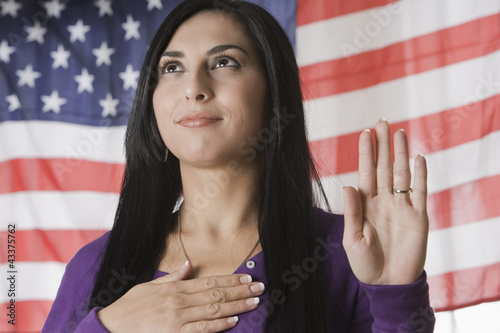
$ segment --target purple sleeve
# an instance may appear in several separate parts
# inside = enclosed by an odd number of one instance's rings
[[[85,333],[89,332],[98,333],[108,333],[109,331],[102,325],[97,316],[98,308],[95,308],[91,310],[91,311],[79,324],[75,330],[74,333]]]
[[[434,329],[435,319],[434,312],[429,303],[429,293],[425,270],[420,279],[411,284],[403,285],[389,285],[385,286],[364,284],[360,282],[361,287],[366,294],[368,300],[371,313],[374,319],[372,328],[372,332],[377,333],[401,332],[416,333],[431,333]]]
[[[322,243],[327,244],[324,248],[329,250],[330,256],[325,262],[325,275],[327,283],[325,291],[327,310],[329,314],[330,326],[351,333],[369,332],[380,333],[393,333],[397,332],[414,333],[422,333],[433,332],[435,320],[434,313],[429,304],[429,291],[425,271],[421,278],[412,284],[383,286],[363,284],[356,278],[351,269],[342,243],[344,224],[343,216],[317,210],[318,236]]]
[[[101,309],[96,308],[88,313],[87,308],[93,287],[94,278],[100,263],[100,256],[107,240],[108,232],[99,238],[83,247],[73,258],[66,267],[65,273],[63,277],[55,300],[42,330],[42,333],[66,332],[81,333],[85,332],[106,333],[109,331],[101,324],[97,316],[97,312]]]

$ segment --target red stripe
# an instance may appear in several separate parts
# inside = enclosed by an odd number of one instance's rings
[[[364,88],[384,82],[427,71],[485,55],[500,49],[500,14],[495,14],[446,29],[391,45],[384,48],[366,52],[344,58],[337,59],[300,68],[300,74],[304,87],[304,99],[312,99]]]
[[[429,196],[428,203],[428,210],[430,222],[430,229],[434,230],[471,223],[500,215],[500,206],[495,198],[491,196],[500,186],[500,175],[496,175],[459,186]],[[102,235],[106,230],[24,230],[16,232],[16,261],[55,261],[67,263],[81,247]],[[0,263],[6,263],[5,254],[0,254]],[[6,232],[0,232],[0,239],[6,239]]]
[[[500,263],[492,265],[453,272],[428,278],[430,289],[430,296],[431,304],[436,311],[449,311],[478,304],[483,302],[500,300],[498,293],[500,286],[500,281],[497,276],[500,276]],[[16,326],[7,324],[6,316],[0,323],[0,332],[16,332],[23,333],[40,332],[47,317],[52,305],[52,301],[24,301],[20,302],[16,302]],[[5,310],[8,303],[2,303],[0,307]]]
[[[115,164],[82,160],[56,159],[16,159],[0,163],[0,193],[9,193],[21,191],[90,191],[119,193],[124,168],[124,164]]]
[[[391,3],[398,1],[396,0],[378,0],[362,1],[356,0],[352,1],[336,0],[319,1],[309,0],[298,0],[297,5],[297,13],[296,24],[299,26],[335,17],[369,9],[385,5]],[[396,13],[401,4],[394,4],[391,9]]]
[[[10,305],[6,303],[0,304],[0,308],[2,309],[2,320],[0,320],[0,332],[25,333],[35,333],[40,332],[47,317],[53,302],[51,301],[19,301],[15,303],[16,309],[16,318],[15,325],[11,325],[6,321],[11,319],[7,316],[6,317],[7,311],[6,307]]]
[[[26,261],[36,262],[49,261],[54,261],[66,263],[72,258],[81,247],[104,234],[107,230],[21,230],[15,232],[16,260],[17,262]],[[6,250],[0,253],[0,263],[7,263]],[[0,239],[7,239],[7,232],[0,232]]]
[[[498,293],[500,286],[500,281],[497,276],[500,276],[500,263],[496,264],[453,272],[428,278],[430,289],[430,296],[431,304],[436,311],[449,311],[478,304],[483,302],[500,300]],[[0,332],[40,332],[52,305],[52,301],[23,301],[21,302],[16,302],[16,325],[14,326],[8,324],[6,320],[0,321]],[[3,310],[9,305],[5,303],[0,305]]]
[[[499,289],[500,291],[500,263],[463,270],[427,278],[430,288],[430,296],[431,304],[436,311],[449,311],[469,306],[476,305],[483,302],[500,300]]]
[[[500,216],[500,206],[498,203],[498,195],[492,195],[492,193],[497,193],[500,186],[500,175],[484,178],[476,181],[455,187],[429,196],[428,201],[428,211],[430,222],[430,229],[433,230],[446,228],[474,222]]]
[[[500,106],[500,95],[495,95],[485,100],[415,119],[391,124],[391,132],[401,128],[405,130],[409,138],[410,155],[414,156],[420,153],[428,154],[460,145],[472,141],[477,140],[500,129],[500,115],[498,111]],[[358,163],[358,139],[361,132],[357,132],[321,140],[310,142],[310,147],[317,164],[320,175],[322,177],[357,171]]]

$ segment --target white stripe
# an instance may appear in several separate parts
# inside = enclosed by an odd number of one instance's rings
[[[428,195],[433,194],[465,184],[470,183],[488,177],[500,174],[500,147],[498,143],[500,142],[500,131],[496,131],[480,139],[465,143],[448,149],[425,155],[427,161],[428,173]],[[328,198],[335,201],[337,206],[339,201],[338,194],[342,186],[352,186],[357,187],[358,183],[357,178],[357,171],[323,178],[322,179]],[[413,158],[409,163],[413,174]]]
[[[500,301],[488,302],[460,309],[454,311],[438,312],[436,314],[436,323],[434,333],[459,333],[482,332],[498,332],[500,327]]]
[[[111,193],[83,192],[31,191],[33,192],[21,192],[5,194],[0,194],[0,225],[6,228],[7,224],[16,223],[16,230],[45,229],[43,230],[58,229],[68,230],[73,229],[108,229],[112,226],[118,201],[118,194]]]
[[[425,268],[429,277],[454,271],[474,268],[494,264],[499,262],[500,254],[500,246],[498,246],[498,235],[500,235],[500,217],[493,218],[469,224],[433,231],[429,235],[427,257]]]
[[[370,51],[437,31],[500,12],[500,2],[496,0],[466,1],[445,0],[403,0],[383,6],[301,26],[297,28],[296,39],[297,59],[300,67],[339,58],[347,57],[353,54]]]
[[[101,162],[116,163],[121,163],[125,162],[123,146],[125,130],[125,126],[113,127],[97,127],[58,122],[38,121],[8,121],[0,123],[0,162],[18,158],[52,158],[83,159]]]
[[[429,237],[426,268],[428,276],[433,276],[453,271],[489,265],[497,262],[500,255],[500,249],[497,237],[500,233],[500,217],[479,222],[430,232]],[[17,262],[16,267],[16,301],[39,300],[54,300],[63,275],[66,264],[54,262]],[[0,294],[0,303],[8,302],[7,292]],[[7,264],[0,264],[0,269],[4,272],[9,271]]]
[[[15,281],[16,279],[16,293],[15,298],[16,302],[21,301],[46,300],[50,301],[54,300],[64,273],[66,264],[54,262],[18,262],[16,265]],[[0,303],[5,303],[11,301],[7,294],[7,290],[4,292],[0,293]],[[0,264],[0,268],[4,273],[10,270],[6,264]],[[10,288],[10,283],[4,285]],[[6,273],[7,277],[12,274]],[[2,276],[2,281],[6,278]]]
[[[500,217],[494,218],[470,224],[433,231],[429,235],[426,269],[428,275],[433,276],[453,271],[484,266],[496,263],[500,257],[500,248],[498,244],[498,236],[500,232]],[[16,267],[17,290],[16,301],[37,300],[50,300],[54,299],[64,272],[65,264],[53,262],[36,263],[32,262],[17,262]],[[0,293],[0,304],[8,301],[7,293]],[[1,264],[0,268],[4,273],[9,270],[6,264]]]
[[[428,183],[429,193],[434,193],[438,192],[478,180],[482,178],[500,174],[500,131],[496,131],[480,139],[470,142],[426,156],[428,161]]]
[[[386,82],[367,88],[317,99],[305,101],[306,120],[310,141],[318,140],[350,133],[373,127],[377,120],[382,117],[386,117],[391,123],[413,119],[477,102],[500,93],[500,50],[482,57],[476,58],[437,69]],[[455,115],[462,120],[461,125],[467,122],[467,116],[471,111],[465,107],[459,109]],[[451,118],[446,120],[447,124],[451,122]]]

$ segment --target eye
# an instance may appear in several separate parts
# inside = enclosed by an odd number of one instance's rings
[[[222,57],[220,57],[216,59],[216,62],[214,67],[213,68],[232,67],[239,68],[240,66],[240,64],[234,59],[230,57],[226,56]]]
[[[174,61],[168,61],[170,62],[166,62],[160,66],[162,74],[179,72],[183,69],[182,68],[178,62]]]

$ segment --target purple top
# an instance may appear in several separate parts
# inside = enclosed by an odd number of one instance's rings
[[[343,216],[317,210],[318,235],[314,257],[306,258],[300,266],[292,267],[284,276],[292,289],[300,284],[301,279],[306,279],[309,273],[322,264],[326,283],[324,293],[330,329],[335,332],[376,332],[380,333],[397,332],[433,332],[435,320],[433,311],[429,304],[428,288],[425,271],[419,280],[411,284],[386,286],[362,284],[351,271],[342,243],[343,229]],[[96,308],[88,313],[87,307],[92,290],[94,277],[99,267],[100,255],[104,251],[109,232],[82,248],[68,264],[55,300],[42,331],[52,333],[57,332],[100,333],[108,332],[100,322],[96,314],[101,308]],[[262,332],[266,314],[271,300],[268,290],[260,297],[261,301],[258,308],[250,312],[238,315],[239,321],[235,327],[227,332]],[[253,281],[266,282],[262,251],[249,259],[233,273],[251,274]],[[115,285],[101,292],[97,297],[105,297],[117,289]],[[280,298],[272,293],[271,299],[278,303]],[[154,278],[162,276],[167,273],[157,271]],[[118,272],[115,276],[118,282],[124,277]]]

